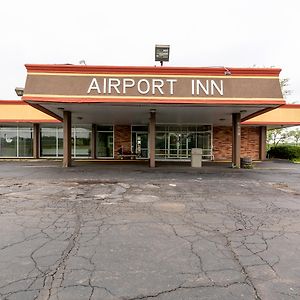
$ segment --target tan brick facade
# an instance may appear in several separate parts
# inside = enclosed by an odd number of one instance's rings
[[[242,127],[241,136],[241,157],[250,157],[254,160],[259,160],[260,158],[260,128],[258,127]]]
[[[232,127],[228,127],[222,126],[223,127],[216,126],[218,127],[213,127],[213,151],[214,159],[217,160],[226,160],[231,159],[232,151]]]
[[[131,150],[131,126],[129,125],[115,125],[114,128],[114,157],[116,158],[118,157],[117,153],[120,146],[123,146],[123,151],[129,153]]]
[[[223,127],[217,126],[213,128],[213,152],[215,160],[231,160],[232,156],[232,127]],[[260,127],[241,127],[241,157],[248,156],[255,160],[259,160],[260,142]]]

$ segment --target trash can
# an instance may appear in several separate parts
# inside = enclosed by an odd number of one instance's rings
[[[252,161],[251,157],[242,157],[240,160],[240,164],[241,168],[245,168],[247,169],[252,168]]]
[[[191,167],[195,167],[198,168],[202,167],[202,156],[203,152],[201,148],[192,148],[191,155]]]

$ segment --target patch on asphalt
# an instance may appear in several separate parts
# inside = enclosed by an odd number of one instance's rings
[[[275,183],[274,182],[273,187],[278,188],[286,188],[289,186],[285,183],[279,182],[281,183]]]
[[[159,200],[159,198],[158,196],[150,195],[131,195],[126,197],[130,202],[141,203],[149,203],[154,202]]]
[[[158,202],[153,205],[156,209],[168,212],[179,212],[184,211],[185,207],[186,206],[182,203],[166,202]]]
[[[83,180],[81,181],[76,181],[77,184],[84,185],[101,184],[115,184],[119,183],[118,181],[106,180]]]
[[[278,182],[280,183],[270,183],[273,187],[281,191],[294,194],[295,195],[300,195],[300,193],[297,192],[289,188],[288,184],[287,184],[283,182]]]

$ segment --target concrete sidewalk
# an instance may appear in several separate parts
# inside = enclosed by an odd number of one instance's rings
[[[300,166],[285,162],[273,161],[258,163],[253,170],[232,170],[228,164],[209,164],[200,169],[193,169],[187,165],[161,164],[155,169],[150,169],[144,164],[94,164],[77,161],[72,168],[62,170],[60,162],[37,161],[21,162],[0,162],[0,226],[1,230],[0,249],[0,299],[184,299],[300,299],[299,275],[300,271],[300,190],[298,184],[300,176]]]

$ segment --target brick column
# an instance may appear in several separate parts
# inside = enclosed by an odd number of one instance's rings
[[[91,157],[92,159],[96,159],[96,149],[97,133],[97,126],[96,124],[92,124],[91,141]]]
[[[71,154],[72,141],[71,138],[71,131],[72,126],[71,121],[71,112],[67,111],[64,111],[63,114],[63,167],[70,167],[71,165],[71,159],[72,161]]]
[[[267,130],[266,126],[261,126],[260,129],[260,138],[259,155],[259,159],[261,160],[265,160],[266,158],[266,138]]]
[[[233,113],[232,116],[232,166],[238,168],[240,168],[240,163],[241,143],[241,114],[239,113]]]
[[[151,110],[150,112],[149,127],[149,142],[150,160],[150,168],[154,168],[155,166],[155,145],[156,127],[156,112],[155,110]]]
[[[34,123],[33,126],[33,158],[38,159],[40,156],[40,124],[36,123]]]

